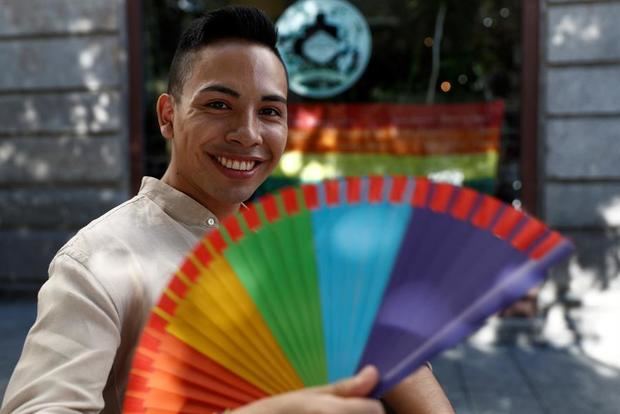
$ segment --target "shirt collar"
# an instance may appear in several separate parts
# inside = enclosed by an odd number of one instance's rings
[[[152,177],[143,177],[139,194],[148,198],[158,205],[169,215],[176,220],[189,225],[200,225],[204,227],[218,227],[218,219],[211,211],[195,200],[184,193],[172,187],[160,180]]]

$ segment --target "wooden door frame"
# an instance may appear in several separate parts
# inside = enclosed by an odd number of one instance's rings
[[[540,214],[538,202],[539,172],[538,142],[539,128],[539,87],[540,65],[540,0],[522,0],[522,22],[521,26],[522,60],[521,86],[520,135],[520,157],[522,188],[522,201],[524,209],[536,215]]]

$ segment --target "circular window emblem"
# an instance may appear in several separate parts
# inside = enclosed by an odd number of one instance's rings
[[[289,73],[290,89],[299,95],[317,98],[331,97],[347,89],[360,77],[367,65],[371,50],[371,34],[365,19],[357,9],[343,0],[300,0],[285,10],[276,23],[279,35],[278,47]]]

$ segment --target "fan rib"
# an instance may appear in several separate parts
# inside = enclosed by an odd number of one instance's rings
[[[292,289],[295,293],[294,306],[290,313],[299,315],[296,324],[299,328],[300,339],[303,346],[301,356],[304,360],[307,372],[304,376],[304,382],[306,386],[324,384],[327,378],[325,370],[320,368],[325,361],[320,351],[322,344],[316,339],[322,337],[320,321],[318,317],[313,318],[307,309],[314,308],[319,309],[318,302],[318,287],[312,282],[316,280],[316,273],[304,270],[304,266],[299,259],[300,256],[313,256],[313,251],[309,245],[305,245],[299,238],[311,239],[312,234],[309,216],[300,214],[287,215],[284,195],[280,193],[276,197],[278,207],[282,212],[281,219],[274,229],[279,236],[279,247],[283,253],[287,271],[284,276],[286,280],[290,279]],[[306,270],[313,270],[314,266]],[[312,315],[319,315],[319,312]]]
[[[506,206],[503,212],[497,222],[492,229],[492,233],[498,237],[504,240],[508,240],[511,233],[517,225],[524,218],[524,214],[511,207]]]
[[[415,190],[411,202],[412,206],[418,208],[425,207],[427,202],[429,192],[430,182],[428,179],[421,178],[416,180]]]
[[[183,397],[187,399],[207,404],[213,407],[223,408],[228,407],[237,407],[250,402],[251,400],[247,398],[241,400],[228,398],[217,392],[207,392],[210,391],[216,391],[212,388],[197,387],[190,382],[177,375],[172,375],[166,372],[157,370],[153,370],[149,375],[147,392],[156,391],[161,391],[169,393],[179,397]]]
[[[208,234],[207,239],[214,248],[215,251],[219,254],[221,254],[226,247],[227,245],[220,232],[220,231],[215,230],[217,231],[213,231]]]
[[[535,249],[530,256],[534,259],[539,260],[546,255],[559,244],[563,239],[559,233],[555,232],[551,232],[539,245],[535,247]]]
[[[183,298],[186,296],[188,288],[186,284],[182,282],[179,278],[179,274],[176,274],[171,281],[168,287],[171,291],[175,293],[178,297]],[[185,274],[185,269],[183,271]]]
[[[340,182],[341,181],[332,179],[333,180],[328,180],[324,182],[324,186],[325,202],[327,206],[332,206],[332,207],[336,206],[340,204],[340,196],[339,192]]]
[[[272,366],[264,372],[282,385],[277,387],[281,390],[295,389],[302,386],[284,357],[277,343],[268,331],[267,326],[243,284],[239,283],[235,271],[228,266],[229,261],[222,256],[217,256],[206,270],[211,277],[202,279],[204,284],[208,280],[218,280],[218,274],[221,278],[223,291],[227,300],[222,303],[216,302],[213,306],[225,311],[232,303],[236,304],[238,314],[230,320],[233,324],[235,320],[247,322],[242,333],[248,331],[248,337],[254,337],[256,342],[247,350],[257,350],[262,355],[259,361],[264,361]],[[204,289],[207,293],[212,288],[205,285]],[[226,330],[228,325],[224,325],[221,329]],[[258,334],[251,335],[252,331]]]
[[[482,200],[474,214],[470,222],[475,226],[483,230],[488,229],[493,223],[501,206],[501,202],[496,199],[489,196],[483,195]]]
[[[137,350],[127,391],[128,398],[125,403],[124,412],[146,412],[140,401],[145,399],[150,400],[147,390],[162,386],[152,382],[160,373],[156,370],[171,371],[177,378],[188,380],[186,376],[189,370],[197,372],[198,367],[209,371],[208,376],[216,375],[216,382],[211,381],[212,387],[209,388],[215,391],[215,396],[227,395],[234,399],[225,405],[233,405],[237,406],[266,395],[248,384],[243,383],[239,377],[233,376],[227,371],[215,364],[173,337],[165,334],[160,328],[161,324],[161,318],[153,314],[146,327]],[[167,346],[161,343],[175,341],[176,345],[173,351],[167,354]],[[181,358],[189,353],[192,357],[187,361],[195,361],[196,366],[190,366]],[[201,389],[200,393],[208,393],[209,389]],[[174,365],[169,365],[171,360]],[[202,383],[203,388],[206,384]],[[166,384],[165,388],[169,388]]]
[[[207,410],[211,412],[218,412],[227,408],[226,400],[212,399],[203,397],[199,401],[192,397],[179,395],[169,391],[159,389],[151,388],[146,393],[144,408],[148,411],[150,409],[155,409],[169,411],[177,413],[198,414],[202,414]]]
[[[319,288],[318,272],[314,244],[314,235],[311,214],[305,202],[303,191],[297,191],[298,202],[300,207],[300,212],[294,221],[294,228],[295,238],[300,254],[299,254],[301,270],[304,276],[306,297],[309,301],[309,308],[305,313],[314,316],[310,327],[312,334],[312,343],[313,355],[312,360],[317,371],[315,385],[323,384],[327,382],[328,378],[327,367],[327,361],[324,348],[324,334],[322,322],[321,307]],[[304,255],[302,252],[308,252]]]
[[[269,258],[269,253],[261,246],[262,240],[255,237],[250,234],[246,234],[236,244],[228,247],[224,253],[229,263],[235,263],[234,269],[237,276],[241,279],[242,283],[249,295],[256,303],[266,322],[277,339],[275,343],[281,344],[283,353],[290,356],[292,349],[300,349],[294,347],[286,336],[280,334],[287,331],[287,327],[293,326],[288,321],[288,312],[279,312],[278,309],[284,309],[281,301],[284,297],[274,282],[274,267],[269,260],[260,260]],[[259,281],[252,275],[262,275],[261,283],[256,283]],[[265,214],[259,203],[258,214]],[[302,382],[299,386],[292,385],[291,390],[303,386]],[[263,234],[268,234],[266,226]],[[269,274],[270,278],[264,278]]]
[[[429,206],[431,210],[437,213],[444,213],[447,211],[454,192],[454,188],[452,185],[445,183],[432,184],[430,194],[431,192]]]
[[[302,185],[302,189],[304,196],[305,204],[309,210],[316,210],[319,205],[318,192],[318,188],[314,185]]]
[[[209,354],[209,349],[217,361],[228,367],[234,367],[235,364],[247,367],[240,370],[248,379],[253,378],[253,381],[264,382],[271,387],[271,393],[278,389],[287,390],[289,386],[272,382],[263,373],[271,372],[262,359],[254,359],[247,352],[254,348],[231,340],[227,333],[232,329],[238,332],[236,338],[243,338],[243,331],[238,329],[238,326],[233,323],[225,323],[222,329],[208,314],[214,315],[213,311],[219,308],[217,300],[213,301],[213,308],[206,313],[198,311],[194,306],[202,301],[188,302],[183,302],[186,306],[179,309],[177,306],[178,300],[172,298],[168,290],[160,302],[160,308],[172,317],[171,321],[176,323],[169,324],[167,328],[171,333],[187,340],[204,353]],[[201,297],[210,298],[216,285],[204,291]],[[200,330],[193,329],[191,320],[201,321]],[[215,333],[219,332],[220,336],[203,334],[202,331],[208,332],[207,326]],[[245,363],[240,363],[237,357],[245,357]],[[237,353],[231,353],[229,349],[236,349]],[[242,297],[239,293],[237,300]],[[254,369],[248,369],[251,365]]]
[[[273,289],[278,292],[278,301],[276,305],[276,314],[280,316],[279,320],[275,321],[279,329],[276,336],[283,345],[285,353],[289,355],[301,378],[307,383],[312,376],[310,372],[312,371],[311,363],[306,357],[309,353],[306,343],[303,339],[303,325],[299,323],[299,312],[294,311],[299,306],[304,294],[295,282],[299,278],[299,273],[291,262],[293,255],[288,252],[290,246],[283,244],[279,236],[286,232],[285,228],[287,221],[283,218],[275,219],[280,216],[275,198],[271,197],[268,205],[263,206],[264,216],[268,221],[270,216],[274,220],[265,226],[262,238],[253,236],[257,252],[264,257],[272,279],[270,282]],[[280,254],[282,260],[278,263],[275,256],[271,252],[272,248]],[[266,212],[269,208],[271,213]]]
[[[300,336],[301,346],[301,352],[295,357],[304,361],[304,372],[307,373],[301,377],[305,378],[304,382],[307,386],[307,380],[310,376],[309,371],[311,370],[312,363],[308,359],[303,357],[310,354],[309,350],[304,347],[304,342]],[[277,199],[273,199],[273,203],[269,202],[269,206],[263,204],[263,208],[266,217],[271,223],[276,220],[277,216],[285,218],[286,214],[281,214],[277,212],[278,207],[277,204]],[[297,272],[292,270],[295,266],[289,263],[285,268],[285,274],[287,271],[289,275],[297,274]],[[282,256],[287,263],[293,256],[286,254]],[[277,250],[284,251],[288,246],[279,246]],[[289,205],[296,203],[296,200],[288,200]],[[280,234],[284,233],[288,233],[288,230],[281,230]],[[287,227],[286,224],[281,224],[280,222],[279,227]],[[298,294],[297,297],[302,296]],[[299,253],[299,250],[295,252]],[[307,324],[302,326],[308,326]]]
[[[218,280],[220,293],[217,299],[218,304],[236,303],[243,318],[249,321],[252,320],[252,314],[257,312],[252,310],[251,306],[243,305],[248,301],[239,301],[240,296],[238,292],[242,292],[244,288],[240,285],[232,286],[231,283],[237,278],[220,278],[217,273],[210,272],[207,267],[203,267],[203,272],[210,275],[209,279],[204,279],[200,284],[204,290],[204,297],[210,297],[209,292],[213,289],[206,284],[207,280],[212,281]],[[250,342],[252,342],[256,349],[266,361],[267,361],[274,367],[283,365],[274,361],[272,356],[274,352],[267,350],[271,348],[264,339],[265,335],[259,333],[254,323],[250,323],[241,331],[245,334],[246,330],[248,334],[243,336]],[[235,316],[226,311],[227,306],[219,306],[224,314],[225,312],[231,322],[235,321]],[[196,257],[197,265],[202,266],[211,262],[211,258],[206,264]],[[254,337],[254,342],[249,339]],[[201,245],[205,252],[204,245]]]
[[[547,229],[545,225],[539,221],[528,217],[528,220],[519,233],[515,236],[511,242],[512,245],[519,250],[526,251],[534,242],[542,237],[545,233]]]
[[[242,215],[246,223],[250,230],[256,231],[260,228],[261,224],[256,208],[254,204],[252,204],[246,209],[242,211]]]
[[[244,377],[250,379],[256,384],[265,384],[264,386],[270,393],[274,393],[278,390],[287,390],[286,386],[277,382],[266,374],[267,370],[262,359],[255,360],[246,352],[250,349],[243,348],[228,338],[225,331],[221,332],[220,328],[207,318],[203,316],[194,307],[186,306],[167,328],[170,333],[191,344],[204,354],[209,355],[226,367],[239,373]],[[194,327],[194,321],[199,325],[200,329]],[[213,333],[208,335],[207,332]]]
[[[214,378],[221,383],[229,386],[240,393],[259,398],[266,396],[266,392],[246,381],[231,371],[207,356],[201,353],[173,336],[166,335],[162,332],[151,331],[147,328],[146,335],[152,335],[157,342],[156,348],[145,347],[143,348],[153,353],[168,356],[180,364],[191,364],[190,366],[197,371],[201,372],[208,377]]]
[[[233,385],[213,376],[204,374],[191,365],[184,361],[180,361],[172,355],[162,351],[158,353],[151,351],[141,347],[136,355],[142,358],[144,363],[139,366],[136,365],[132,373],[137,378],[132,378],[134,385],[134,390],[139,389],[143,391],[149,388],[156,388],[158,387],[154,381],[157,375],[164,375],[168,377],[167,381],[173,381],[173,378],[184,383],[190,384],[206,393],[211,392],[214,394],[226,397],[240,405],[246,403],[248,403],[267,394],[264,393],[247,393],[241,390],[233,382]],[[146,353],[151,353],[150,357],[146,357]]]
[[[347,180],[347,191],[346,198],[349,204],[358,204],[361,200],[361,181],[359,177],[348,177]]]
[[[461,221],[466,221],[469,217],[473,209],[475,204],[478,199],[478,193],[468,188],[461,188],[459,190],[457,198],[450,210],[452,216]]]
[[[392,186],[390,191],[389,200],[392,203],[396,204],[400,204],[403,202],[407,188],[408,183],[409,179],[405,176],[398,176],[392,178]]]
[[[380,203],[383,199],[383,187],[384,181],[383,177],[377,176],[370,176],[368,179],[369,183],[368,198],[368,202],[372,204],[375,203]]]
[[[227,231],[229,235],[233,242],[233,243],[238,241],[244,236],[236,216],[233,215],[228,217],[222,222],[223,226]]]
[[[390,274],[405,232],[406,225],[402,223],[408,223],[411,218],[411,210],[408,205],[404,203],[405,194],[412,191],[414,182],[406,180],[391,181],[392,186],[389,190],[389,197],[384,200],[381,207],[383,220],[380,225],[383,231],[378,231],[378,239],[375,244],[380,248],[375,250],[375,256],[369,252],[363,252],[359,255],[370,260],[370,264],[360,264],[358,272],[365,273],[367,278],[364,282],[368,286],[363,289],[356,307],[351,310],[351,315],[360,315],[353,325],[352,340],[352,348],[354,354],[352,365],[345,371],[346,375],[352,375],[356,368],[361,369],[359,363],[366,343],[370,334],[373,323],[389,280]],[[396,203],[400,198],[401,204]]]
[[[283,190],[282,189],[281,194],[284,205],[285,210],[287,215],[293,216],[301,212],[297,196],[297,192],[292,188],[287,188]]]

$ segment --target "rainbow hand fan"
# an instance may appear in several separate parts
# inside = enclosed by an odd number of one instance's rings
[[[219,412],[273,394],[329,382],[350,376],[367,363],[377,365],[382,377],[372,396],[380,396],[427,360],[471,333],[490,315],[515,300],[543,278],[547,268],[573,251],[572,244],[537,220],[490,197],[465,188],[408,177],[356,177],[286,189],[263,198],[245,210],[223,221],[221,228],[207,235],[185,260],[152,313],[136,352],[125,401],[125,413],[188,413]]]

